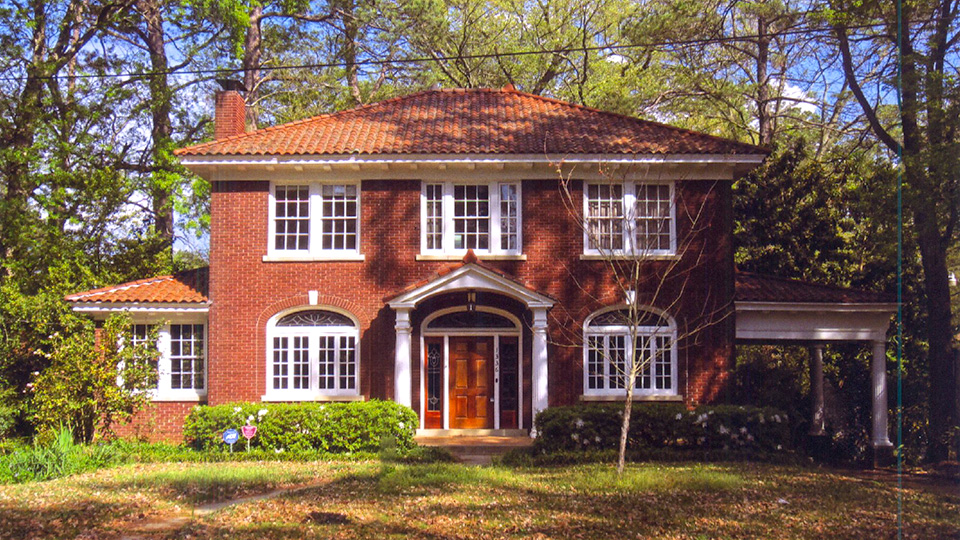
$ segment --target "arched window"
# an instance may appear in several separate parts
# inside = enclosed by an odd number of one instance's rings
[[[358,394],[358,328],[353,319],[342,313],[323,309],[311,309],[292,312],[275,319],[268,327],[268,371],[267,392],[268,398],[289,400],[308,399],[319,396],[346,396]]]
[[[676,326],[672,318],[651,308],[642,307],[633,314],[626,308],[607,310],[594,314],[587,319],[584,329],[584,395],[612,395],[625,396],[628,382],[632,377],[636,395],[677,395],[677,377]]]

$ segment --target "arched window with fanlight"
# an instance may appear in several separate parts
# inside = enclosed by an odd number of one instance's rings
[[[589,317],[584,326],[584,396],[625,396],[632,368],[637,361],[636,377],[633,382],[636,395],[677,395],[677,377],[676,324],[670,316],[650,307],[639,307],[632,316],[626,307],[604,310]]]
[[[324,309],[311,309],[292,312],[274,318],[268,326],[268,350],[267,399],[296,400],[312,399],[322,396],[355,396],[359,394],[358,326],[354,319],[341,312]]]

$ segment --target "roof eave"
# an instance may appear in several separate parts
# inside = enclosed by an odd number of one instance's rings
[[[767,154],[518,154],[496,153],[466,153],[460,154],[306,154],[291,155],[271,154],[247,154],[183,155],[178,158],[184,166],[228,166],[261,165],[284,166],[324,165],[337,166],[407,164],[443,164],[472,162],[512,164],[536,163],[549,164],[576,164],[580,163],[603,164],[695,164],[705,163],[759,164],[766,158]]]
[[[833,312],[848,313],[857,312],[892,313],[896,312],[898,304],[886,302],[802,302],[780,301],[747,301],[735,300],[735,308],[736,312],[779,311],[810,312]]]
[[[91,301],[70,301],[72,311],[82,313],[111,313],[128,311],[132,313],[139,312],[164,313],[208,313],[210,305],[210,301],[198,302],[113,302]]]

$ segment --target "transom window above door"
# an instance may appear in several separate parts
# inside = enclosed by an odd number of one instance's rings
[[[424,183],[421,195],[421,253],[429,255],[458,255],[472,249],[476,254],[499,255],[518,255],[522,252],[520,204],[520,184],[515,182],[468,183],[438,182],[434,183]]]
[[[283,259],[351,259],[360,258],[359,248],[360,244],[360,189],[357,183],[290,184],[278,183],[271,186],[268,258]]]

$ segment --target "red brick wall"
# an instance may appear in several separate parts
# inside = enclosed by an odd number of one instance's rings
[[[117,436],[150,442],[171,442],[178,443],[182,441],[184,420],[193,408],[199,404],[196,402],[153,402],[148,405],[129,422],[116,425],[113,428]]]
[[[243,97],[239,92],[230,90],[228,91],[218,91],[215,95],[215,106],[214,139],[221,139],[245,133],[245,102]]]
[[[320,303],[340,306],[356,315],[361,325],[361,391],[367,398],[393,398],[394,313],[383,301],[410,284],[431,276],[443,263],[414,260],[419,251],[420,181],[363,181],[361,188],[361,250],[367,259],[362,262],[263,262],[268,240],[268,182],[216,182],[212,197],[210,298],[209,399],[211,405],[240,400],[258,401],[265,391],[266,359],[265,328],[269,318],[285,308],[307,304],[307,290],[320,290]],[[682,260],[649,262],[644,266],[650,288],[639,292],[640,301],[666,308],[677,321],[682,337],[679,358],[679,389],[689,404],[720,399],[733,350],[733,271],[729,182],[678,182],[678,234]],[[556,180],[523,181],[523,246],[527,261],[489,261],[484,263],[514,275],[529,286],[560,301],[550,313],[550,404],[574,404],[583,392],[582,350],[568,345],[579,345],[584,319],[596,309],[621,301],[606,261],[582,261],[583,234],[576,218],[567,212]],[[414,334],[414,406],[419,406],[419,338]],[[524,374],[529,377],[530,337],[524,336]],[[530,387],[524,387],[525,426],[530,426]],[[413,313],[415,329],[424,315],[419,308]],[[580,198],[580,183],[573,183],[574,197]]]

